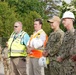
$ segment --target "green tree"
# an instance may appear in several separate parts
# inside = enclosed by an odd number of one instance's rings
[[[16,12],[18,12],[22,17],[23,13],[27,13],[27,14],[31,12],[29,11],[35,11],[41,15],[43,18],[45,16],[44,12],[44,8],[46,4],[44,4],[46,3],[40,0],[7,0],[7,2],[8,2],[10,7],[14,7],[12,6],[16,7],[15,13]]]
[[[17,19],[15,16],[15,14],[12,9],[11,10],[8,6],[8,3],[4,2],[0,2],[0,35],[1,37],[5,37],[9,36],[13,29],[13,25],[14,23]]]
[[[54,11],[55,13],[57,12],[52,10],[52,11],[50,10],[52,9],[49,9],[50,13],[48,14],[47,15],[46,10],[48,12],[47,8],[48,6],[47,6],[49,1],[51,2],[49,3],[53,2],[52,5],[48,5],[51,6],[53,7],[50,7],[55,10],[56,10],[57,6],[56,7],[56,3],[55,3],[51,0],[47,0],[48,2],[47,2],[44,0],[1,0],[0,5],[0,25],[1,29],[0,32],[1,32],[0,36],[5,37],[10,36],[11,32],[12,34],[13,29],[13,25],[15,21],[21,21],[22,22],[24,26],[23,28],[27,33],[28,31],[28,33],[30,36],[33,31],[34,31],[33,24],[34,19],[39,18],[43,19],[43,24],[44,22],[43,28],[46,32],[48,35],[50,30],[51,30],[47,22],[48,16],[50,14],[55,15],[54,14]],[[54,7],[55,5],[55,9]]]
[[[48,34],[47,35],[51,34],[49,33],[53,31],[52,30],[50,27],[50,24],[48,23],[46,19],[44,19],[43,22],[43,27],[44,31]]]
[[[43,0],[45,1],[47,6],[45,10],[45,14],[47,14],[47,16],[52,17],[54,15],[59,15],[59,10],[60,2],[62,1],[58,0]]]
[[[41,18],[42,19],[42,17],[40,16],[40,14],[37,13],[36,11],[30,11],[30,13],[29,14],[27,14],[27,16],[26,16],[26,13],[25,16],[23,17],[22,22],[23,22],[23,25],[24,26],[23,29],[28,32],[29,35],[31,35],[34,30],[34,28],[33,28],[34,26],[33,26],[34,19],[36,19],[36,18]],[[26,16],[26,17],[25,16]]]
[[[76,15],[76,4],[75,6],[76,0],[72,0],[70,4],[68,4],[64,1],[62,1],[62,6],[60,8],[60,16],[61,18],[64,12],[69,10],[70,11],[74,13],[74,15]],[[65,30],[63,26],[60,26],[64,29],[62,30]],[[76,28],[76,25],[73,26]],[[76,22],[75,20],[74,25]],[[76,16],[75,16],[75,17],[76,17]]]

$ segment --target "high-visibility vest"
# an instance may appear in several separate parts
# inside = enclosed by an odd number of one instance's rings
[[[42,54],[43,50],[39,49],[41,50],[37,49],[33,49],[35,50],[31,50],[33,51],[29,54],[28,55],[29,57],[33,57],[38,58],[42,57]],[[41,31],[37,33],[37,34],[33,36],[32,34],[32,38],[31,36],[30,41],[34,38],[39,37],[39,33],[40,34],[43,32],[46,34],[43,30],[41,30]],[[44,43],[43,48],[45,47],[48,39],[48,36],[46,35],[46,39],[45,39]]]
[[[27,56],[26,49],[25,45],[21,44],[21,40],[26,33],[27,32],[22,31],[20,36],[18,36],[14,41],[14,37],[15,33],[12,33],[12,34],[9,40],[8,41],[8,57],[12,56],[11,57],[23,56]]]

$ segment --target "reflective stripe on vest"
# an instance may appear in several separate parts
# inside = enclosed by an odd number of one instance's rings
[[[27,56],[26,49],[25,45],[21,44],[21,40],[26,32],[22,31],[21,35],[17,37],[13,42],[13,37],[14,39],[13,35],[14,35],[13,33],[8,42],[9,47],[7,48],[9,49],[8,54],[9,58],[11,56]]]
[[[42,54],[43,50],[40,50],[36,49],[31,51],[33,52],[32,53],[27,55],[30,57],[33,57],[38,58],[42,57]],[[42,29],[41,31],[37,33],[37,34],[33,36],[32,34],[32,38],[31,36],[30,41],[34,38],[38,36],[39,36],[40,33],[44,32],[45,33]],[[43,47],[47,46],[46,45],[47,39],[48,38],[46,34],[46,38],[44,42],[44,46]],[[29,44],[30,44],[30,43],[29,42]]]
[[[12,53],[23,53],[25,51],[23,50],[11,50]],[[9,52],[10,52],[10,51],[9,50]]]

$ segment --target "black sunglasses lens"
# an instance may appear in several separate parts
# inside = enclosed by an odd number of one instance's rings
[[[19,26],[14,26],[16,28]]]

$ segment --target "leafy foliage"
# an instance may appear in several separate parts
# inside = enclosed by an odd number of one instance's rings
[[[1,27],[0,32],[0,36],[3,36],[1,37],[5,36],[5,37],[10,35],[12,29],[13,23],[14,21],[15,23],[16,19],[14,12],[12,11],[13,10],[8,7],[8,3],[2,2],[0,2],[0,29]],[[10,28],[11,28],[11,29],[10,30]]]
[[[43,6],[44,8],[45,4],[43,1],[41,2],[38,0],[8,0],[8,2],[10,6],[10,7],[14,7],[12,6],[16,7],[15,13],[16,12],[17,12],[21,15],[23,15],[23,13],[27,13],[27,14],[31,12],[29,11],[35,11],[40,14],[41,14],[42,18],[44,15],[44,11]]]
[[[59,5],[55,4],[59,2],[55,2],[52,0],[0,0],[0,29],[1,27],[0,32],[0,36],[3,37],[9,37],[13,30],[13,26],[16,21],[21,21],[23,24],[23,28],[30,36],[34,30],[33,25],[33,23],[34,19],[39,18],[43,19],[43,28],[48,35],[49,35],[50,31],[51,31],[50,27],[47,22],[47,20],[49,17],[47,16],[52,15],[58,15],[57,10],[58,10],[58,6]],[[51,8],[48,8],[48,4],[49,6]]]
[[[75,6],[76,0],[71,0],[73,1],[69,4],[67,4],[67,3],[63,1],[62,4],[62,6],[60,8],[60,16],[61,18],[64,12],[69,10],[70,11],[74,13],[74,15],[76,15],[76,4]],[[75,26],[76,21],[75,19],[74,26],[76,29],[76,24]],[[65,31],[66,31],[62,25],[61,28]],[[75,17],[76,17],[76,16],[75,16]]]

